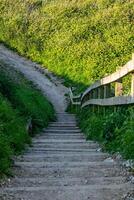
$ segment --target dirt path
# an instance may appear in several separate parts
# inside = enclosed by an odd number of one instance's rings
[[[38,71],[37,70],[34,66],[39,67],[41,66],[39,65],[34,62],[32,62],[23,57],[20,56],[8,49],[2,45],[0,45],[0,60],[2,60],[6,63],[18,70],[22,72],[28,79],[32,81],[36,84],[38,88],[40,88],[47,98],[51,101],[54,106],[56,111],[58,112],[62,112],[66,109],[67,103],[64,95],[68,92],[68,89],[61,84],[60,83],[58,79],[57,79],[50,73],[46,70],[45,71],[47,76],[45,76]],[[49,75],[50,79],[48,77]]]
[[[76,123],[75,116],[64,112],[67,105],[65,94],[68,90],[54,77],[46,70],[46,74],[50,76],[51,80],[37,71],[34,67],[37,64],[19,56],[1,45],[0,48],[0,59],[22,72],[26,77],[36,83],[37,85],[53,104],[57,112],[57,122],[50,124],[48,128],[35,138],[33,138],[33,146],[28,148],[24,154],[16,159],[14,168],[15,176],[7,186],[7,187],[0,188],[0,200],[76,200],[134,200],[130,197],[125,195],[134,189],[133,185],[128,180],[126,174],[124,171],[115,160],[111,159],[107,153],[100,152],[98,143],[91,141],[86,141]]]

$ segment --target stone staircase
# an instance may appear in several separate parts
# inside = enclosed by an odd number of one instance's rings
[[[33,140],[33,145],[27,149],[27,151],[21,156],[16,159],[14,168],[15,176],[11,181],[7,187],[0,189],[0,199],[5,200],[13,199],[14,200],[121,200],[124,194],[131,190],[131,184],[127,181],[123,171],[115,161],[108,159],[109,155],[98,151],[99,147],[98,143],[91,141],[86,141],[80,130],[76,124],[75,115],[64,113],[58,113],[57,115],[58,121],[50,124],[48,128],[43,131],[40,135],[36,136]]]

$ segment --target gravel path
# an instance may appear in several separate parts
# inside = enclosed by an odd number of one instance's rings
[[[41,66],[35,63],[30,61],[25,58],[20,56],[12,51],[8,49],[2,45],[0,45],[0,60],[1,60],[18,70],[22,72],[28,79],[32,81],[36,84],[38,88],[40,88],[47,98],[51,101],[54,106],[56,111],[58,112],[62,112],[66,109],[67,103],[64,95],[68,92],[68,89],[60,83],[60,81],[54,77],[46,68],[44,71],[46,75],[45,77],[43,73],[42,75],[39,70],[35,69],[37,68],[40,68]]]
[[[0,48],[0,59],[22,72],[27,78],[31,80],[37,85],[53,104],[57,112],[57,121],[50,124],[49,127],[33,139],[33,145],[27,149],[23,155],[16,158],[14,168],[15,177],[10,180],[7,185],[0,188],[0,200],[122,200],[134,200],[129,195],[134,189],[134,185],[129,182],[124,171],[115,160],[111,159],[107,153],[100,152],[98,143],[91,141],[86,141],[84,136],[81,131],[77,126],[76,120],[74,115],[65,113],[67,103],[64,95],[69,91],[54,77],[45,69],[46,77],[37,70],[39,65],[24,58],[19,56],[1,45]],[[48,80],[48,74],[50,78]]]

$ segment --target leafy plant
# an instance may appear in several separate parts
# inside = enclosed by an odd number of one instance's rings
[[[106,142],[107,141],[115,139],[116,136],[115,131],[117,129],[121,128],[122,125],[125,119],[125,115],[120,111],[118,112],[114,112],[110,114],[105,117],[105,121],[103,125],[103,136],[105,140],[106,138]]]

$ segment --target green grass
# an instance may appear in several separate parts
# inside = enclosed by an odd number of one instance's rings
[[[22,1],[14,0],[11,4],[11,0],[4,0],[0,2],[0,40],[16,50],[20,53],[46,66],[49,70],[54,72],[58,75],[64,77],[65,81],[65,84],[79,86],[79,91],[86,87],[94,81],[105,75],[115,71],[116,67],[125,64],[131,57],[131,55],[134,50],[134,25],[133,27],[134,13],[133,0],[124,1],[122,0],[80,0],[76,1],[62,0],[47,1],[35,0],[26,0]]]
[[[48,125],[49,121],[54,119],[54,111],[52,106],[41,93],[41,92],[34,87],[31,82],[27,81],[21,74],[13,70],[13,69],[1,62],[0,65],[0,177],[4,174],[9,174],[12,162],[12,155],[20,153],[25,148],[25,144],[31,144],[31,137],[40,131],[40,130]],[[26,129],[27,122],[30,118],[32,119],[33,129],[32,133],[28,133]]]
[[[114,108],[113,107],[109,108],[105,108],[105,115],[104,112],[104,108],[100,107],[100,112],[99,114],[97,110],[93,113],[92,106],[91,107],[83,109],[82,110],[78,108],[70,108],[69,110],[77,115],[79,125],[85,135],[88,141],[89,140],[96,140],[101,143],[103,150],[108,151],[111,153],[115,153],[119,152],[125,159],[134,159],[134,107],[120,107],[115,111],[117,112],[113,112]]]

